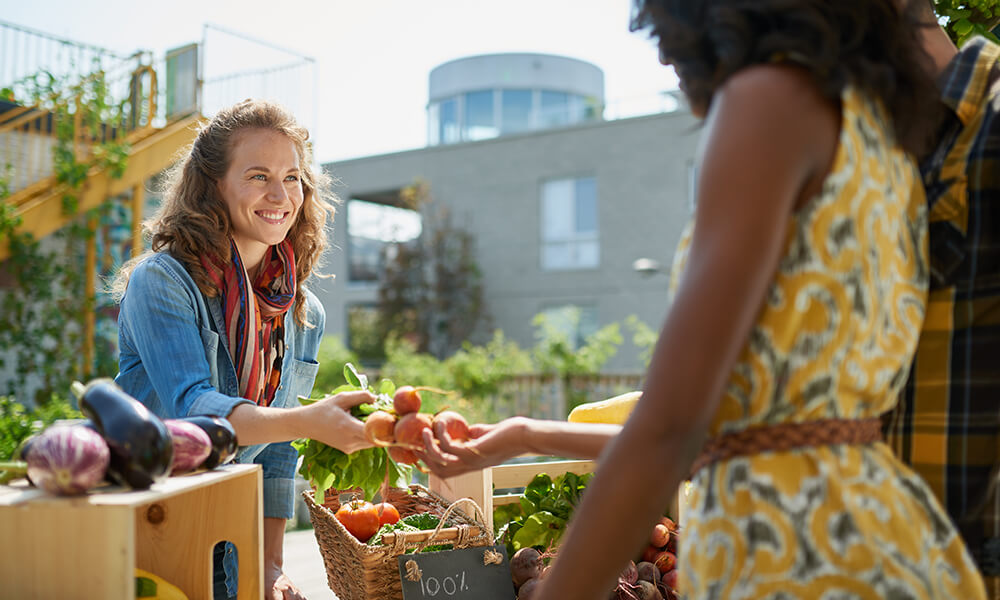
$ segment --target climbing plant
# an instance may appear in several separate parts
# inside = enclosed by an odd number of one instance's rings
[[[20,229],[21,223],[14,206],[6,200],[11,196],[11,175],[17,166],[8,164],[0,175],[0,243],[9,246],[10,256],[0,267],[9,288],[0,292],[0,372],[10,375],[0,388],[0,394],[8,394],[30,404],[44,404],[55,394],[65,396],[71,381],[93,373],[94,365],[83,364],[81,351],[86,319],[95,309],[92,290],[87,290],[84,263],[86,243],[95,234],[88,225],[108,211],[110,200],[82,214],[79,210],[80,193],[91,167],[104,168],[115,179],[123,175],[129,150],[123,135],[113,135],[125,126],[129,104],[127,99],[115,100],[104,72],[97,70],[81,81],[70,81],[42,72],[18,83],[17,93],[11,88],[0,89],[0,98],[36,108],[51,115],[53,143],[52,154],[53,173],[61,196],[63,214],[71,218],[67,225],[43,241]]]

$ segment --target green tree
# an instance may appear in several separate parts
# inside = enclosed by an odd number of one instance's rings
[[[399,243],[386,246],[383,272],[380,277],[378,294],[379,330],[384,340],[394,335],[412,342],[418,351],[429,353],[441,360],[455,353],[489,321],[484,294],[481,272],[475,259],[475,241],[471,233],[455,225],[447,209],[433,210],[427,185],[419,182],[401,191],[402,204],[421,208],[424,216],[423,231],[420,237],[410,243]]]
[[[959,46],[972,36],[981,35],[995,41],[999,41],[993,31],[1000,23],[1000,0],[971,0],[967,1],[949,0],[933,0],[935,10],[949,34]]]

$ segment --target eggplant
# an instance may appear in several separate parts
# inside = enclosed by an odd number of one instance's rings
[[[111,454],[108,474],[115,483],[137,489],[145,489],[169,476],[173,458],[173,447],[171,434],[164,422],[140,402],[125,392],[110,378],[94,379],[85,386],[74,382],[74,392],[78,392],[78,403],[81,412],[92,421],[94,427],[106,441]]]
[[[181,474],[195,469],[201,466],[212,450],[211,440],[206,432],[200,427],[193,423],[177,419],[165,419],[165,423],[170,431],[173,441],[174,456],[171,471],[171,475]]]
[[[31,481],[48,492],[60,495],[75,495],[82,494],[99,484],[103,479],[108,468],[110,455],[108,446],[103,437],[89,428],[72,425],[55,425],[46,429],[34,439],[26,455],[27,469]]]
[[[204,430],[211,441],[212,449],[208,457],[201,463],[203,468],[210,469],[227,462],[237,453],[238,443],[235,430],[229,421],[223,417],[203,415],[180,418],[179,420],[191,422]]]

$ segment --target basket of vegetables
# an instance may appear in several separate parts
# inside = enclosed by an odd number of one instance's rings
[[[432,551],[493,545],[493,536],[487,528],[475,503],[466,498],[450,504],[440,496],[419,485],[411,485],[408,489],[388,488],[382,495],[382,503],[374,504],[363,500],[357,492],[346,494],[326,494],[326,504],[317,504],[312,490],[303,491],[327,574],[328,584],[340,600],[402,600],[402,588],[397,561],[399,555],[420,551]],[[471,518],[459,508],[462,503],[472,504],[472,510],[466,509],[479,518]]]
[[[422,431],[437,424],[446,428],[454,439],[468,438],[468,426],[460,415],[448,409],[434,414],[422,412],[420,391],[433,389],[408,386],[396,387],[391,381],[383,379],[373,386],[350,364],[346,364],[344,373],[347,384],[332,391],[367,390],[376,395],[376,401],[352,408],[352,414],[365,422],[365,434],[375,447],[348,454],[313,439],[297,440],[292,444],[302,456],[300,472],[310,483],[311,488],[303,493],[326,569],[329,586],[341,600],[403,600],[397,557],[406,553],[493,545],[493,537],[479,506],[467,497],[453,503],[419,485],[409,485],[411,470],[419,462],[412,450],[422,447]],[[372,504],[378,494],[381,502]]]

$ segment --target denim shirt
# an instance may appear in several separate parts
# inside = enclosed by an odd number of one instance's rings
[[[197,415],[228,416],[236,405],[251,402],[239,396],[237,375],[230,355],[224,325],[224,313],[220,298],[208,298],[201,292],[184,266],[170,255],[159,252],[140,262],[131,274],[119,312],[119,372],[115,382],[163,419]],[[294,321],[292,305],[286,316],[285,338],[286,348],[279,385],[271,407],[282,408],[299,406],[298,396],[310,396],[318,368],[316,360],[325,322],[325,311],[316,296],[306,290],[307,320],[314,327],[305,329]],[[288,442],[240,447],[235,462],[261,464],[263,479],[263,513],[265,517],[292,518],[294,505],[294,481],[297,453]]]

